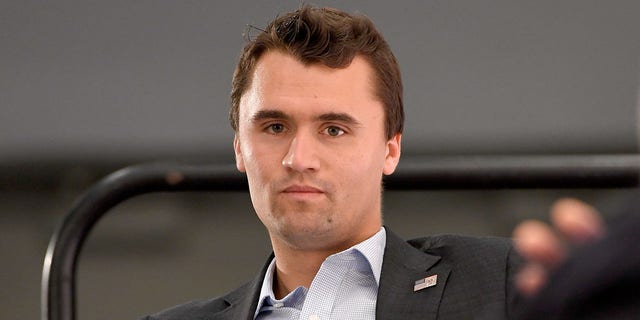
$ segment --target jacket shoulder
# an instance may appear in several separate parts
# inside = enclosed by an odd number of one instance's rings
[[[230,306],[229,305],[222,296],[218,298],[203,300],[198,300],[192,301],[175,306],[152,315],[140,319],[142,320],[176,320],[201,319],[208,315],[221,311]]]
[[[250,294],[252,284],[251,282],[242,286],[223,296],[216,298],[190,301],[142,318],[139,320],[189,320],[212,319],[213,316],[226,310],[233,304],[230,301],[238,300],[238,298]]]
[[[501,260],[512,253],[513,246],[511,239],[499,237],[479,237],[443,234],[412,239],[407,241],[413,247],[423,252],[443,257],[445,259],[463,259],[466,261],[476,258],[484,260],[493,257]]]

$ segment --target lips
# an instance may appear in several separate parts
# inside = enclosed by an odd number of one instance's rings
[[[322,190],[311,186],[299,185],[293,185],[285,188],[282,192],[285,193],[290,193],[309,194],[317,194],[324,193]]]

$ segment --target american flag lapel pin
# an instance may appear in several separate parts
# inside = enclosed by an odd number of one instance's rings
[[[437,283],[437,275],[432,275],[425,278],[415,281],[413,290],[414,292],[430,287],[435,286]]]

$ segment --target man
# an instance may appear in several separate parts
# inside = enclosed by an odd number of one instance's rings
[[[405,242],[382,225],[382,176],[392,174],[400,158],[403,123],[402,86],[398,65],[388,45],[367,17],[350,15],[333,9],[305,7],[277,18],[244,48],[233,78],[230,120],[235,133],[234,146],[238,171],[246,172],[255,211],[269,232],[274,254],[254,280],[221,298],[184,304],[147,318],[153,319],[467,319],[483,314],[511,315],[516,299],[511,284],[517,259],[508,241],[503,239],[447,236],[423,238]]]

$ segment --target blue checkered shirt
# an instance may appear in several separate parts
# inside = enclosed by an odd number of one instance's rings
[[[310,288],[298,287],[282,299],[278,300],[274,297],[272,285],[276,261],[272,260],[265,275],[262,286],[254,319],[258,320],[269,319],[323,320],[334,319],[359,319],[366,320],[375,319],[376,301],[386,239],[386,229],[382,228],[374,236],[344,251],[332,255],[326,258],[312,282]]]

